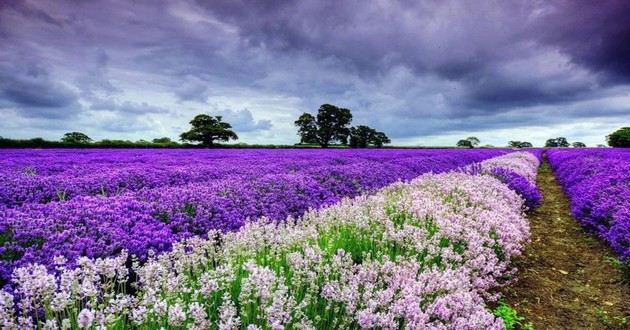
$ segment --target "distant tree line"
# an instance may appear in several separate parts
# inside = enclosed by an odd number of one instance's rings
[[[559,137],[557,138],[548,139],[545,144],[545,147],[566,147],[583,148],[587,146],[582,142],[577,142],[569,143],[565,137]],[[480,139],[474,136],[459,140],[456,144],[457,147],[464,148],[472,148],[477,147],[480,143]],[[533,147],[533,143],[526,141],[511,140],[513,141],[509,141],[507,146],[511,148],[529,148]],[[483,147],[493,147],[490,145],[486,145]]]
[[[551,147],[549,148],[557,147],[561,147],[565,148],[571,146],[575,148],[583,148],[588,147],[583,142],[575,141],[577,142],[569,143],[565,137],[558,137],[556,138],[552,138],[547,140],[545,144],[545,147]]]
[[[99,141],[94,141],[84,133],[76,131],[65,133],[59,141],[50,141],[42,138],[22,139],[12,139],[0,137],[0,147],[40,147],[44,148],[67,147],[135,148],[149,148],[212,147],[217,146],[217,142],[227,142],[238,139],[238,135],[232,130],[231,124],[224,122],[222,116],[213,116],[205,114],[199,114],[190,121],[191,128],[187,131],[180,134],[181,143],[172,140],[168,137],[155,138],[151,141],[141,140],[136,141],[103,139]],[[379,148],[392,142],[385,133],[365,125],[350,127],[353,117],[350,110],[329,104],[324,104],[319,107],[316,117],[308,113],[304,113],[293,123],[297,128],[300,141],[298,145],[288,146],[235,144],[219,146],[224,147],[244,148],[249,147],[311,147],[318,146],[324,148],[332,146],[358,148],[375,147]],[[624,127],[617,130],[606,137],[609,147],[630,147],[630,127]],[[564,147],[585,148],[586,144],[578,141],[571,143],[564,137],[546,139],[545,148]],[[474,136],[457,141],[456,146],[460,148],[474,148],[479,146],[481,141]],[[508,147],[515,148],[533,148],[532,142],[513,140],[508,142]],[[493,147],[491,144],[483,147]]]
[[[71,132],[64,135],[60,141],[56,141],[46,140],[40,137],[29,139],[12,139],[0,137],[0,147],[11,148],[13,147],[18,148],[166,148],[189,147],[193,147],[193,145],[187,144],[181,144],[174,141],[167,137],[153,139],[152,141],[140,140],[135,141],[127,140],[119,140],[105,139],[97,141],[93,141],[88,136],[83,133],[77,132]],[[89,139],[75,139],[73,136],[79,136],[74,133],[80,133]],[[68,134],[74,134],[69,137]]]

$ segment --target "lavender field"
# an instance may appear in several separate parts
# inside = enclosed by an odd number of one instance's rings
[[[616,253],[626,272],[627,280],[630,280],[630,149],[591,149],[587,150],[551,150],[547,152],[550,163],[560,183],[571,200],[571,211],[574,217],[588,229],[596,233],[608,243]]]
[[[0,215],[2,275],[5,288],[0,295],[0,319],[6,328],[72,328],[311,329],[355,328],[412,329],[504,329],[504,322],[486,305],[499,299],[498,291],[516,273],[511,260],[520,255],[529,238],[529,226],[524,213],[539,206],[542,198],[534,182],[542,151],[516,152],[505,149],[457,150],[368,150],[77,150],[1,150],[2,180]]]

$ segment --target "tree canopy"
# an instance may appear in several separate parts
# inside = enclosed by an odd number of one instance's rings
[[[474,147],[479,145],[481,141],[480,140],[480,139],[474,136],[470,136],[472,137],[467,137],[469,138],[459,140],[456,145],[459,147],[461,147],[474,148]]]
[[[472,136],[465,139],[468,140],[470,142],[473,147],[475,147],[479,145],[481,140],[474,136]]]
[[[572,147],[577,148],[585,148],[586,146],[587,145],[582,142],[577,141],[575,142],[571,143]]]
[[[358,125],[358,126],[350,128],[350,146],[353,147],[364,148],[369,146],[382,147],[384,144],[391,143],[391,140],[387,137],[385,133],[377,131],[369,126],[362,125]]]
[[[614,147],[630,147],[630,127],[624,127],[617,130],[606,137],[609,146]]]
[[[473,148],[473,146],[472,142],[467,139],[462,139],[458,141],[456,145],[458,146],[456,147],[462,147]]]
[[[315,117],[307,113],[302,114],[294,123],[298,128],[298,133],[301,138],[301,143],[318,143],[323,147],[327,147],[333,142],[338,142],[342,144],[347,144],[350,131],[349,126],[352,120],[352,115],[349,109],[342,108],[329,104],[322,104],[318,110],[317,116]]]
[[[556,138],[548,139],[545,144],[545,147],[569,147],[570,145],[566,138],[564,137],[560,137]]]
[[[508,144],[509,147],[514,148],[529,148],[533,147],[532,143],[531,143],[527,141],[509,141]]]
[[[87,144],[91,142],[92,140],[90,137],[83,133],[79,132],[68,132],[70,133],[65,133],[63,137],[61,139],[62,142],[68,144]]]
[[[160,138],[155,138],[151,141],[154,143],[163,144],[167,144],[175,142],[173,141],[168,137],[162,137]]]
[[[180,137],[181,141],[197,142],[205,146],[213,146],[216,141],[227,142],[232,139],[233,140],[239,139],[238,138],[237,134],[231,130],[232,126],[228,123],[222,121],[222,116],[212,116],[204,114],[201,114],[194,117],[194,119],[190,121],[192,128],[188,131],[181,134]]]
[[[317,129],[317,125],[315,117],[308,113],[303,113],[294,123],[298,128],[298,135],[300,135],[300,144],[313,144],[318,143]]]

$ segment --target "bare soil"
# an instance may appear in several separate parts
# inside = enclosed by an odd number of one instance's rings
[[[577,221],[570,214],[569,202],[545,160],[540,169],[537,182],[544,196],[544,201],[541,207],[529,216],[532,236],[532,242],[516,263],[520,270],[518,283],[504,289],[505,301],[537,329],[630,329],[630,287],[619,282],[619,271],[613,267],[607,257],[613,256],[613,252],[601,241],[583,230]]]

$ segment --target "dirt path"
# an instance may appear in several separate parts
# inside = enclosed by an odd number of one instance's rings
[[[517,262],[520,272],[518,282],[505,290],[506,302],[533,324],[536,329],[630,329],[630,287],[618,283],[618,271],[606,261],[606,257],[613,255],[612,251],[600,241],[584,232],[579,225],[571,216],[568,201],[546,161],[540,168],[537,182],[544,196],[543,205],[530,216],[532,242],[523,255]]]

